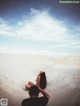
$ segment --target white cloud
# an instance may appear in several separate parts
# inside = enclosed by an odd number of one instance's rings
[[[0,36],[13,36],[22,38],[26,39],[39,40],[49,40],[47,41],[51,40],[54,41],[67,40],[67,39],[69,36],[70,35],[74,33],[75,32],[71,30],[73,29],[70,30],[69,28],[68,30],[64,22],[56,19],[55,18],[50,16],[47,11],[42,11],[36,10],[33,8],[31,8],[31,13],[32,15],[33,13],[32,18],[23,20],[23,21],[18,22],[16,26],[14,28],[11,24],[10,26],[9,23],[1,18],[0,19]],[[76,31],[78,31],[79,34],[80,30],[80,29]],[[77,27],[76,29],[78,29]]]
[[[0,19],[0,36],[14,36],[14,31],[13,27],[9,25],[7,21],[6,21],[1,18]]]
[[[24,20],[21,22],[17,23],[16,27],[15,28],[7,23],[5,20],[0,19],[0,35],[3,36],[13,36],[22,38],[26,39],[39,40],[61,40],[65,38],[66,28],[63,23],[58,21],[58,20],[55,19],[50,16],[49,15],[46,11],[41,12],[41,11],[33,9],[32,7],[31,10],[31,14],[33,14],[32,19],[28,20]]]
[[[19,27],[18,25],[17,35],[22,37],[31,39],[36,40],[49,40],[47,41],[52,40],[58,40],[62,39],[61,40],[65,38],[66,36],[65,37],[66,29],[66,28],[62,22],[60,22],[57,20],[49,16],[47,12],[43,11],[43,12],[38,11],[33,9],[32,11],[34,15],[33,14],[33,18],[29,20],[24,20],[26,21],[22,22],[22,25],[21,23]]]
[[[65,22],[58,20],[53,17],[50,16],[47,11],[42,11],[36,10],[33,8],[31,8],[31,12],[32,18],[29,19],[29,18],[19,22],[17,24],[15,27],[12,26],[7,22],[1,18],[0,19],[0,36],[14,36],[15,38],[32,40],[37,41],[47,41],[49,43],[50,41],[53,42],[51,48],[52,49],[55,51],[55,54],[59,52],[60,53],[64,54],[65,52],[67,53],[71,53],[71,49],[73,53],[73,50],[75,50],[75,48],[80,49],[79,44],[80,46],[80,40],[78,39],[79,35],[78,35],[80,32],[80,30],[77,26],[74,31],[74,29],[68,29],[65,24]],[[53,55],[53,50],[52,53]],[[16,51],[15,49],[14,51]]]
[[[36,16],[36,14],[40,14],[40,11],[33,8],[31,8],[31,14],[35,14]]]

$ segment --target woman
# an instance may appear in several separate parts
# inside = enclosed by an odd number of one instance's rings
[[[37,77],[36,82],[36,86],[40,87],[41,89],[45,89],[47,85],[46,75],[45,72],[41,71],[40,72]],[[25,90],[29,90],[30,87],[34,85],[32,82],[28,82],[27,86],[26,84],[25,86]]]

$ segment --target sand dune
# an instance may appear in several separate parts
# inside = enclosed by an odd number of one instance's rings
[[[79,106],[80,105],[80,56],[74,56],[56,57],[45,56],[33,55],[16,55],[4,54],[0,54],[0,98],[4,97],[8,98],[9,102],[9,106],[20,106],[21,104],[21,102],[24,98],[29,97],[27,92],[23,90],[24,85],[29,81],[33,81],[35,84],[35,81],[36,77],[40,70],[42,70],[46,72],[47,77],[48,85],[46,89],[47,93],[48,91],[51,97],[50,100],[48,104],[48,106],[77,106],[75,105]],[[79,105],[78,104],[79,102]]]

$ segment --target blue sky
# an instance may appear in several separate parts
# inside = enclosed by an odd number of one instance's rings
[[[73,8],[72,14],[73,18],[71,18],[70,12],[70,10],[68,15],[67,13],[65,17],[65,12],[68,13],[68,9],[64,10],[62,10],[62,6],[60,12],[58,10],[52,13],[52,9],[53,11],[58,8],[59,8],[59,5],[56,9],[55,5],[53,8],[52,5],[53,4],[48,5],[48,0],[47,1],[46,5],[42,5],[40,5],[38,1],[37,3],[31,2],[27,2],[27,3],[28,4],[23,6],[25,7],[21,6],[26,3],[26,2],[25,2],[22,4],[17,0],[17,2],[14,2],[13,0],[5,2],[6,1],[4,0],[3,0],[4,2],[2,2],[3,6],[0,11],[1,12],[0,17],[0,53],[11,53],[16,54],[14,53],[20,54],[20,53],[24,54],[28,53],[33,54],[37,53],[35,54],[56,55],[79,55],[80,53],[80,22],[77,15],[78,12],[76,9],[77,13],[75,11],[75,4],[73,7],[72,3],[69,7],[69,4],[68,7]],[[8,3],[7,5],[11,6],[10,3],[11,3],[14,8],[11,7],[9,8],[7,6],[5,11],[4,3],[6,6],[6,3]],[[16,10],[17,8],[20,10],[18,15],[16,12],[17,10]],[[58,4],[61,5],[65,8],[63,4]],[[57,16],[58,12],[59,13],[58,18]],[[76,16],[76,18],[74,15],[75,12]],[[40,6],[44,8],[42,8],[41,10]],[[19,3],[18,7],[17,4],[17,3]],[[5,14],[8,13],[8,16]],[[43,2],[43,4],[45,3],[44,2],[45,0]],[[38,6],[39,4],[39,7],[35,7]],[[60,15],[60,13],[61,13],[63,14]],[[78,9],[80,7],[76,8]],[[56,2],[55,3],[57,6]],[[15,3],[16,5],[14,5]],[[19,18],[18,16],[19,14]],[[11,8],[11,11],[10,9]],[[15,12],[15,15],[14,13]],[[67,16],[69,17],[66,17]]]

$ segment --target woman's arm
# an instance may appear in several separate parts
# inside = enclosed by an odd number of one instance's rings
[[[39,91],[45,96],[49,99],[48,100],[50,99],[50,95],[45,91],[39,87],[38,86]]]
[[[36,81],[36,85],[39,86],[40,86],[40,75],[38,75]]]

